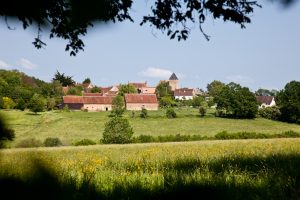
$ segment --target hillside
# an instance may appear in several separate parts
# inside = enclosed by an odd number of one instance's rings
[[[161,136],[166,135],[174,135],[178,134],[185,135],[193,135],[212,136],[222,131],[235,132],[252,132],[270,134],[278,134],[287,131],[292,130],[296,132],[300,132],[300,125],[286,123],[259,118],[252,120],[243,120],[220,118],[214,117],[212,110],[205,118],[199,117],[197,109],[188,108],[190,109],[177,109],[178,118],[172,119],[165,118],[165,110],[149,112],[149,117],[145,119],[140,118],[138,112],[133,119],[130,112],[126,112],[125,116],[133,127],[134,132],[134,136],[143,135]],[[25,111],[9,110],[11,111],[2,110],[1,112],[8,117],[10,125],[16,132],[16,139],[12,143],[13,146],[22,140],[30,138],[34,138],[42,141],[48,137],[58,137],[66,144],[70,144],[76,141],[86,138],[93,140],[98,143],[101,137],[104,129],[104,125],[109,119],[109,112],[82,112],[84,111],[68,112],[52,111],[39,113],[38,115]]]

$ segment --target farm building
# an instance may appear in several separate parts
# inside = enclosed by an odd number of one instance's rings
[[[62,108],[66,105],[68,105],[69,109],[74,110],[78,110],[85,109],[89,111],[108,111],[112,109],[112,101],[113,97],[111,96],[73,96],[69,95],[67,96],[63,96],[63,103],[61,107]]]
[[[112,104],[113,96],[84,96],[83,99],[83,109],[85,109],[89,111],[108,111],[112,109]]]
[[[74,110],[78,110],[82,109],[83,105],[83,98],[82,96],[66,95],[68,96],[63,96],[63,103],[60,107],[60,108],[64,108],[67,105],[69,109]]]
[[[140,110],[143,108],[147,109],[148,110],[158,110],[158,103],[157,98],[155,94],[125,94],[125,101],[126,109],[129,110]]]
[[[259,108],[262,108],[274,106],[276,105],[275,98],[272,96],[256,96],[256,99],[259,104],[260,104]]]
[[[176,89],[174,92],[174,98],[180,100],[188,100],[193,99],[194,95],[195,97],[195,93],[194,89],[184,88],[179,88],[181,89]]]

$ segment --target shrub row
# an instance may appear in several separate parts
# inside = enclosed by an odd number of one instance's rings
[[[54,147],[63,146],[63,144],[59,138],[54,138],[48,137],[50,138],[46,138],[43,143],[41,141],[34,138],[31,138],[25,139],[19,142],[16,146],[18,148],[23,148],[40,147]],[[74,146],[87,145],[93,145],[97,143],[89,139],[84,139],[79,141],[78,141],[74,143]]]
[[[211,137],[206,136],[194,135],[179,135],[181,134],[173,135],[159,136],[155,137],[150,135],[142,135],[135,137],[133,137],[132,142],[133,143],[141,143],[162,142],[172,142],[189,141],[210,140],[218,140],[239,139],[256,139],[277,138],[295,138],[300,137],[300,133],[298,133],[294,131],[288,131],[278,134],[267,134],[251,132],[246,132],[228,133],[227,131],[223,131]]]
[[[300,137],[300,133],[291,130],[278,134],[267,134],[251,132],[244,132],[230,133],[226,131],[223,131],[211,137],[198,135],[182,135],[178,134],[174,135],[156,136],[146,135],[140,135],[131,139],[131,143],[151,143],[158,142],[156,143],[171,142],[196,141],[205,140],[218,140],[241,139],[256,139],[279,138],[296,138]],[[15,146],[20,148],[41,147],[50,147],[61,146],[63,145],[59,138],[46,138],[43,143],[39,140],[33,138],[25,139]],[[96,143],[95,141],[88,139],[83,139],[72,144],[75,146],[80,146],[95,145]]]

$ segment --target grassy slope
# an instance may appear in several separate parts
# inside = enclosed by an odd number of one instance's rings
[[[193,109],[183,109],[177,110],[178,118],[172,119],[167,119],[164,114],[164,111],[149,112],[150,117],[146,119],[139,118],[139,112],[136,112],[135,117],[131,119],[131,111],[124,114],[129,119],[136,136],[141,134],[158,136],[158,135],[181,134],[195,134],[211,136],[217,133],[225,130],[229,132],[237,132],[241,131],[276,134],[289,130],[300,132],[300,126],[298,125],[279,122],[258,118],[254,120],[239,120],[220,118],[215,118],[212,113],[208,113],[207,117],[201,118],[197,116],[197,110]],[[92,113],[77,111],[79,112],[46,112],[34,115],[29,112],[14,111],[0,111],[8,117],[10,125],[16,132],[16,140],[12,143],[14,144],[23,139],[30,138],[35,138],[42,141],[48,137],[58,137],[65,142],[68,143],[85,138],[91,139],[95,141],[99,140],[103,131],[105,122],[109,120],[108,116],[109,112],[96,112]]]

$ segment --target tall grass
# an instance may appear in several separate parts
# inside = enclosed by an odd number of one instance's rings
[[[183,143],[112,145],[96,145],[85,147],[72,147],[21,149],[8,149],[0,151],[0,194],[4,195],[10,192],[18,197],[28,197],[32,199],[85,199],[208,199],[300,199],[300,139],[295,139],[242,140],[222,141],[207,141]]]

